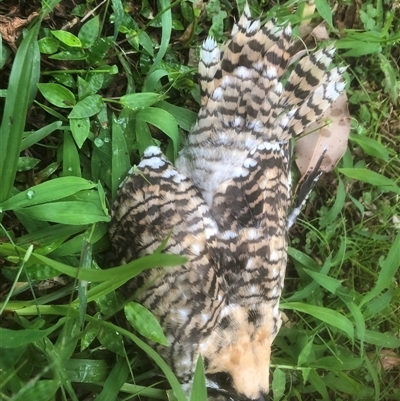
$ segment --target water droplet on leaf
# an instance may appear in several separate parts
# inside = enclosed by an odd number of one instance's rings
[[[98,138],[97,137],[94,141],[95,145],[98,147],[102,147],[104,145],[104,141],[102,139]]]

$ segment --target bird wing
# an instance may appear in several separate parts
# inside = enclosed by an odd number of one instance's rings
[[[113,210],[111,237],[117,260],[121,263],[136,257],[154,252],[169,235],[164,251],[190,257],[186,264],[167,270],[153,269],[142,274],[129,285],[130,290],[139,289],[135,297],[157,316],[171,346],[158,348],[183,383],[190,384],[198,354],[202,354],[211,387],[258,400],[269,390],[269,364],[271,344],[280,327],[279,299],[282,289],[286,263],[288,209],[291,200],[290,177],[290,141],[321,116],[345,87],[341,79],[344,68],[329,68],[333,55],[333,48],[329,47],[302,58],[290,73],[288,68],[293,47],[292,34],[289,26],[284,28],[271,21],[261,27],[259,21],[252,20],[247,4],[243,14],[233,29],[231,39],[223,50],[219,49],[213,39],[209,38],[203,43],[199,65],[201,105],[197,122],[191,131],[174,167],[164,158],[158,148],[149,148],[134,174],[124,184]]]
[[[125,286],[124,291],[128,297],[132,297],[153,312],[162,326],[171,347],[158,346],[157,350],[168,362],[182,382],[192,380],[193,363],[197,360],[197,348],[192,344],[198,344],[203,331],[210,329],[216,324],[218,313],[225,301],[219,278],[210,262],[209,244],[213,242],[218,229],[200,192],[185,176],[178,172],[157,147],[152,146],[146,149],[139,165],[132,171],[123,184],[112,210],[112,221],[110,229],[110,237],[114,254],[113,261],[116,265],[126,263],[136,258],[153,253],[165,242],[162,252],[180,255],[188,257],[188,262],[183,265],[165,269],[150,269],[137,276]]]

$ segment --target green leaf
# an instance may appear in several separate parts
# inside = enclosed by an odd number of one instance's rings
[[[61,384],[60,380],[42,380],[34,381],[36,380],[31,380],[24,386],[21,389],[16,395],[12,397],[12,401],[23,401],[27,400],[44,401],[50,401],[54,399],[54,396]]]
[[[335,294],[339,288],[343,287],[342,286],[341,282],[338,280],[321,273],[312,271],[308,269],[304,269],[304,270],[313,280],[333,294]]]
[[[26,351],[27,345],[23,345],[23,346],[11,348],[1,348],[0,368],[3,373],[2,378],[1,376],[2,381],[2,385],[4,385],[4,372],[12,372],[14,367],[18,363],[20,359]]]
[[[73,382],[82,383],[102,383],[106,380],[109,373],[109,369],[107,363],[104,359],[86,359],[81,358],[77,359],[70,359],[64,362],[65,369],[68,371],[68,375],[69,379]],[[84,335],[88,332],[84,332],[83,336]],[[98,331],[99,327],[95,329]]]
[[[298,366],[301,366],[307,362],[309,358],[312,351],[314,340],[314,338],[313,338],[303,347],[298,356],[297,363]]]
[[[356,33],[350,34],[343,38],[342,38],[335,43],[336,49],[351,49],[340,56],[344,57],[358,57],[364,55],[382,52],[382,47],[380,43],[382,40],[380,32],[363,32],[361,33]]]
[[[343,371],[350,370],[358,369],[363,363],[361,355],[355,355],[350,353],[346,352],[343,354],[318,358],[318,361],[314,362],[314,364],[321,368],[329,370]],[[338,347],[340,349],[342,348]]]
[[[66,241],[56,249],[52,252],[52,256],[68,256],[77,254],[81,252],[82,244],[85,239],[86,233],[82,233],[82,229],[79,234],[70,239]],[[107,223],[100,223],[95,225],[96,226],[92,235],[92,239],[93,245],[99,241],[106,235],[107,231]],[[79,226],[70,226],[76,229],[80,227]]]
[[[81,352],[83,351],[90,346],[90,344],[94,341],[97,336],[99,330],[99,326],[89,323],[85,329],[84,328],[83,333],[81,337],[81,346],[80,348]],[[94,316],[98,318],[99,319],[101,319],[101,313],[97,312]],[[100,361],[104,363],[106,362],[104,361]]]
[[[316,370],[311,370],[309,373],[308,379],[311,384],[316,391],[321,395],[323,400],[325,401],[330,400],[330,398],[327,390],[325,381],[323,379],[320,375]]]
[[[360,341],[361,347],[361,355],[363,351],[365,336],[366,325],[364,315],[361,310],[361,308],[353,302],[350,296],[345,297],[339,292],[339,296],[348,308],[352,315],[355,323],[356,329],[356,333],[357,337]]]
[[[323,307],[297,302],[285,302],[287,303],[281,304],[281,308],[284,309],[294,310],[300,312],[308,314],[326,323],[343,331],[348,335],[350,339],[354,339],[354,330],[353,325],[349,319],[341,314],[333,310]]]
[[[17,244],[21,246],[28,245],[33,242],[35,245],[36,252],[45,255],[49,253],[53,252],[59,248],[68,238],[75,234],[79,233],[86,228],[83,226],[78,226],[60,225],[54,224],[56,225],[47,226],[43,229],[39,229],[30,234],[23,236],[18,239]],[[33,238],[31,241],[27,242],[29,238]]]
[[[25,345],[30,344],[46,337],[57,329],[65,323],[65,319],[60,319],[56,324],[44,330],[29,329],[13,330],[8,329],[0,327],[0,336],[1,340],[0,344],[0,348],[17,348]]]
[[[381,69],[385,76],[384,84],[385,92],[389,94],[393,103],[397,104],[399,93],[399,87],[396,80],[396,76],[398,73],[398,69],[394,69],[391,62],[381,53],[379,53],[378,56],[380,60],[380,65]]]
[[[5,44],[1,43],[2,41],[0,40],[0,68],[1,70],[4,66],[8,58],[11,54],[12,53],[11,49],[7,46]],[[6,97],[6,95],[3,95],[4,91],[0,91],[2,97]],[[1,40],[1,36],[0,34],[0,38]]]
[[[89,118],[74,118],[70,119],[70,126],[72,134],[73,137],[78,147],[81,148],[83,144],[88,137],[90,132],[90,122]]]
[[[79,76],[78,76],[77,80],[78,90],[78,96],[79,100],[83,100],[86,97],[94,94],[98,91],[92,91],[91,85],[85,80]]]
[[[97,337],[100,343],[109,350],[121,356],[125,356],[124,344],[121,336],[119,332],[111,330],[106,327],[101,327]]]
[[[366,367],[367,371],[371,377],[372,380],[375,388],[375,396],[374,401],[379,401],[380,399],[380,378],[379,371],[371,362],[368,355],[364,355],[364,366]]]
[[[121,1],[122,0],[113,0],[111,1],[114,14],[114,38],[113,36],[114,41],[115,41],[117,37],[123,20],[124,14],[124,7]]]
[[[394,181],[380,174],[365,168],[343,168],[339,169],[339,173],[340,172],[348,177],[373,185],[380,187],[385,190],[395,192],[396,194],[400,194],[400,187],[397,186]]]
[[[50,32],[61,42],[70,47],[78,48],[82,48],[82,44],[79,38],[72,34],[72,33],[62,30],[55,30]]]
[[[95,262],[93,260],[93,247],[92,236],[95,226],[93,225],[88,229],[83,237],[80,256],[79,265],[80,269],[88,269],[96,267]],[[80,318],[80,327],[83,327],[85,321],[85,317],[87,310],[87,296],[88,288],[89,284],[87,280],[78,280],[78,298]]]
[[[61,114],[51,107],[45,105],[35,100],[35,104],[38,105],[44,110],[48,113],[53,116],[59,120],[66,122],[68,121],[66,117],[65,117]]]
[[[391,286],[395,285],[393,279],[399,268],[400,264],[400,232],[398,232],[394,240],[387,256],[385,260],[382,265],[381,271],[379,273],[378,279],[375,287],[364,296],[359,306],[361,306],[368,302],[377,296],[383,291]]]
[[[130,324],[142,335],[147,338],[163,345],[168,346],[169,344],[165,337],[161,327],[159,323],[152,313],[139,303],[131,302],[124,307],[125,315]]]
[[[35,23],[23,39],[14,59],[9,79],[8,88],[0,130],[0,175],[1,179],[0,192],[0,202],[5,201],[9,196],[13,187],[21,144],[29,103],[29,96],[27,96],[27,88],[31,88],[32,84],[36,84],[36,78],[40,69],[39,60],[35,60],[35,56],[37,47],[37,37],[40,25],[41,24]]]
[[[95,301],[99,311],[105,316],[109,316],[113,315],[116,311],[120,309],[120,302],[118,299],[115,291],[113,291],[104,296],[98,297]],[[96,283],[95,285],[101,285],[101,282],[100,284]],[[93,289],[93,284],[92,287]]]
[[[98,38],[100,29],[100,20],[98,15],[91,19],[82,26],[78,35],[79,40],[80,39],[82,47],[84,48],[88,48],[92,46]]]
[[[179,134],[178,127],[176,121],[171,114],[162,109],[156,108],[144,108],[136,113],[136,119],[149,123],[153,125],[158,128],[171,138],[174,148],[174,157],[176,157],[178,151],[179,145]]]
[[[87,82],[89,85],[91,89],[91,93],[94,94],[98,92],[101,88],[103,86],[105,74],[101,73],[97,73],[95,74],[91,74],[87,80]]]
[[[346,195],[345,187],[343,182],[339,177],[338,181],[338,185],[336,197],[335,201],[331,209],[320,218],[320,229],[322,229],[331,225],[332,225],[340,213],[343,209],[345,203]]]
[[[20,151],[22,151],[32,146],[38,142],[42,139],[49,135],[62,126],[62,122],[60,121],[56,121],[36,131],[32,132],[25,136],[21,143],[21,146]]]
[[[207,389],[206,384],[204,367],[203,360],[201,355],[199,355],[197,361],[193,379],[193,384],[190,399],[190,401],[207,401]]]
[[[79,338],[80,328],[80,321],[78,317],[67,317],[63,326],[57,337],[55,345],[59,359],[64,362],[70,359],[74,352]]]
[[[53,38],[49,37],[41,38],[38,42],[40,52],[44,54],[51,54],[55,53],[58,49],[59,48],[59,44],[57,40]]]
[[[209,34],[215,38],[218,39],[222,39],[224,36],[224,22],[227,16],[227,12],[221,9],[221,6],[219,2],[214,2],[214,4],[218,4],[218,11],[215,10],[215,14],[213,15],[212,22],[213,22],[211,28],[210,26]],[[212,5],[212,2],[207,3]],[[207,5],[206,8],[207,10]]]
[[[97,186],[97,185],[87,180],[77,177],[61,177],[32,187],[14,196],[2,204],[0,204],[0,208],[4,211],[11,210],[15,210],[39,204],[53,201],[64,198],[84,190],[88,190]]]
[[[129,151],[127,145],[126,140],[121,127],[118,122],[115,116],[113,114],[112,121],[112,155],[113,153],[112,162],[112,199],[115,200],[119,186],[120,186],[130,167],[130,162]]]
[[[73,176],[80,177],[81,175],[80,160],[78,150],[75,143],[72,138],[70,132],[66,131],[64,132],[63,153],[63,172],[62,174],[64,177],[69,176]]]
[[[82,225],[91,224],[103,221],[107,222],[110,221],[110,216],[105,215],[101,207],[90,202],[78,201],[73,201],[65,202],[61,201],[59,202],[49,203],[25,208],[23,209],[18,209],[19,213],[34,219],[51,222],[75,225]]]
[[[385,161],[389,161],[389,153],[385,146],[379,142],[372,138],[362,135],[358,135],[350,134],[349,139],[353,142],[357,143],[364,151],[366,153],[371,156],[379,158]]]
[[[84,118],[91,117],[98,113],[102,110],[104,104],[101,95],[93,95],[87,97],[76,104],[67,118],[73,119],[71,118]]]
[[[143,91],[148,92],[155,92],[156,90],[161,88],[161,83],[159,82],[161,78],[162,78],[169,75],[169,72],[163,69],[158,69],[154,71],[149,75],[148,75],[144,83],[143,87]]]
[[[170,42],[172,27],[172,21],[171,4],[169,0],[159,0],[159,8],[164,12],[161,16],[161,20],[162,34],[160,47],[156,57],[148,73],[151,74],[157,67],[161,60],[162,60],[168,49]]]
[[[331,386],[338,389],[342,392],[349,394],[351,394],[353,399],[358,397],[361,392],[361,389],[366,387],[361,383],[357,381],[350,377],[347,372],[338,371],[334,379],[332,374],[327,377],[327,383]]]
[[[153,359],[163,372],[173,390],[173,394],[177,401],[187,401],[181,385],[169,367],[165,362],[158,354],[157,352],[153,350],[150,346],[143,341],[132,333],[113,325],[106,323],[110,327],[116,329],[143,350],[149,357]]]
[[[156,145],[158,143],[152,138],[150,130],[147,123],[144,121],[139,120],[135,119],[134,122],[135,129],[136,135],[136,143],[140,154],[143,155],[144,152],[147,147]]]
[[[18,158],[17,171],[20,172],[27,171],[33,169],[40,161],[40,159],[38,159],[30,157],[20,157]]]
[[[99,64],[103,64],[106,57],[110,49],[114,44],[112,37],[102,37],[95,41],[95,43],[87,50],[88,54],[88,63],[91,65]],[[118,67],[115,65],[104,65],[99,68],[104,73],[106,72],[110,74],[114,74],[118,73]],[[91,70],[93,72],[97,70]]]
[[[128,375],[130,371],[129,366],[124,358],[119,358],[116,363],[113,367],[107,379],[104,384],[103,388],[99,395],[96,397],[94,401],[109,401],[118,399],[118,395],[124,383],[126,383]]]
[[[62,108],[72,108],[76,103],[75,97],[73,93],[68,89],[61,85],[53,83],[38,83],[37,86],[40,91],[47,101],[56,106]]]
[[[393,290],[389,289],[391,290],[386,291],[381,295],[364,304],[365,306],[363,313],[364,311],[365,318],[368,318],[372,316],[377,315],[381,312],[388,308],[393,299]]]
[[[302,265],[301,269],[305,268],[302,266],[308,266],[314,270],[312,271],[318,271],[322,274],[327,275],[332,267],[331,259],[327,258],[322,268],[311,258],[307,255],[291,247],[288,248],[288,253],[296,262]],[[293,295],[285,300],[289,302],[299,301],[305,299],[314,293],[317,289],[319,285],[316,281],[311,281],[310,284],[294,293]]]
[[[330,4],[325,0],[315,0],[315,5],[320,15],[328,24],[331,28],[333,28],[332,15],[332,10]]]
[[[286,376],[284,372],[280,369],[276,368],[273,373],[273,377],[271,385],[273,394],[274,394],[274,401],[278,401],[283,397],[285,389],[286,383]]]
[[[166,111],[172,115],[175,119],[177,123],[180,127],[186,131],[190,131],[197,119],[197,113],[185,108],[174,105],[164,101],[161,101],[156,104],[156,107],[160,108]]]
[[[149,35],[145,32],[141,32],[138,39],[139,39],[139,42],[148,53],[153,57],[154,57],[154,50],[153,43]]]
[[[49,59],[64,61],[73,61],[86,60],[88,56],[87,55],[80,52],[74,51],[63,51],[49,56]]]
[[[117,279],[125,282],[146,269],[157,267],[178,266],[186,262],[187,258],[175,255],[161,254],[156,254],[143,257],[119,267],[110,268],[105,270],[79,269],[54,260],[48,257],[32,252],[28,261],[27,265],[44,263],[48,265],[62,273],[74,278],[84,280],[96,282],[105,282],[109,285],[108,281],[117,281]],[[0,255],[7,257],[15,257],[20,261],[20,256],[26,253],[25,249],[6,243],[0,244]]]
[[[20,282],[25,282],[31,280],[46,280],[58,276],[59,272],[48,265],[37,265],[35,264],[24,268],[22,273],[18,276],[19,270],[19,267],[3,267],[2,272],[6,278],[12,281],[16,280],[17,275]]]
[[[129,108],[133,110],[138,110],[143,109],[156,103],[161,100],[163,96],[156,93],[145,92],[141,93],[137,93],[125,95],[120,98],[120,102],[123,107]]]

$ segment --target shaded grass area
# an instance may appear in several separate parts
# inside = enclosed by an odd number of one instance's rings
[[[34,2],[26,9],[0,3],[0,10],[12,18],[33,16],[15,47],[19,50],[14,54],[4,35],[0,53],[2,118],[0,132],[0,254],[1,272],[0,383],[2,400],[100,400],[131,399],[136,395],[157,399],[186,399],[171,371],[138,334],[130,333],[123,317],[113,317],[124,305],[116,289],[142,270],[156,266],[169,266],[182,262],[177,256],[156,254],[106,271],[107,234],[110,206],[125,175],[148,145],[159,145],[173,161],[198,111],[199,91],[196,82],[196,51],[210,30],[219,42],[225,40],[237,13],[235,4],[213,0],[204,5],[187,1],[130,3],[54,1]],[[400,303],[399,276],[400,250],[399,163],[400,135],[398,104],[399,80],[399,9],[395,2],[371,1],[346,11],[355,15],[351,24],[331,12],[335,5],[316,0],[315,21],[325,20],[339,50],[337,62],[350,65],[347,75],[350,108],[353,119],[349,147],[339,166],[319,183],[290,236],[289,263],[282,307],[288,318],[276,340],[272,360],[272,394],[274,400],[400,400]],[[304,15],[304,3],[267,4],[251,1],[253,15],[261,14],[298,26]],[[139,334],[155,330],[147,316],[135,324]],[[200,383],[192,399],[202,400],[200,366],[198,375]]]

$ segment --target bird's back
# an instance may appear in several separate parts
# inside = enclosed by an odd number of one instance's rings
[[[286,262],[287,215],[291,197],[290,182],[290,140],[319,118],[345,87],[340,79],[342,68],[328,70],[333,54],[331,47],[306,56],[288,73],[293,41],[290,27],[283,28],[270,21],[264,26],[251,18],[248,6],[233,30],[231,40],[222,52],[210,37],[203,43],[199,70],[202,99],[198,120],[191,131],[174,167],[162,155],[158,148],[149,148],[134,174],[128,178],[114,205],[111,237],[116,263],[121,263],[153,252],[169,236],[164,252],[180,254],[189,257],[185,265],[166,270],[155,269],[144,273],[128,285],[129,291],[136,292],[136,298],[152,311],[160,321],[170,343],[170,347],[158,346],[159,350],[189,390],[198,354],[204,358],[209,387],[222,396],[240,396],[259,400],[269,389],[269,364],[271,344],[280,327],[279,299],[283,285]]]

